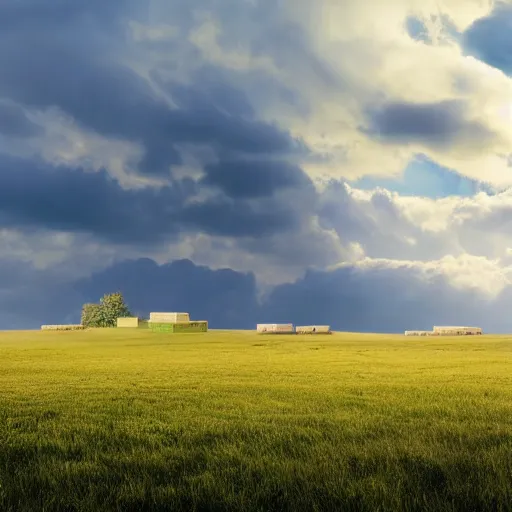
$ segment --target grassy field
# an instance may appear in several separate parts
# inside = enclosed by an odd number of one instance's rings
[[[512,338],[503,337],[425,338],[340,333],[326,337],[256,335],[248,332],[212,332],[205,334],[168,335],[144,330],[115,329],[78,332],[0,332],[0,511],[208,510],[265,511],[307,510],[382,511],[418,510],[441,511],[512,510]]]

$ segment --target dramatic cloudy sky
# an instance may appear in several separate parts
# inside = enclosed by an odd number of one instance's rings
[[[37,328],[39,324],[77,322],[84,301],[96,301],[105,293],[121,289],[135,314],[158,310],[186,310],[195,319],[208,319],[212,327],[253,328],[257,322],[329,323],[338,330],[395,332],[441,324],[476,324],[493,333],[512,330],[512,3],[479,0],[116,0],[2,0],[0,10],[0,329]]]

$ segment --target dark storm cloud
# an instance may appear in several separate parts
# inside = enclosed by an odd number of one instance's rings
[[[37,136],[43,133],[43,129],[28,119],[23,109],[18,105],[5,102],[0,102],[0,134],[1,134],[11,137],[19,137],[21,138]]]
[[[203,91],[204,96],[214,99],[216,106],[230,115],[237,115],[250,120],[256,119],[259,108],[265,108],[270,104],[276,103],[295,109],[306,119],[311,114],[312,108],[307,99],[297,89],[293,83],[287,84],[271,73],[266,73],[257,68],[237,69],[232,69],[224,67],[217,67],[211,64],[205,63],[190,73],[191,81],[196,89]],[[168,68],[163,65],[161,71],[156,71],[153,75],[156,81],[159,80],[158,76],[163,70],[171,74],[177,70]],[[228,52],[231,46],[227,45]]]
[[[302,188],[310,186],[313,190],[313,185],[308,177],[299,167],[285,162],[267,161],[246,161],[240,159],[221,161],[216,164],[205,167],[205,176],[201,183],[218,187],[229,197],[250,198],[267,197],[281,189],[292,188]]]
[[[0,158],[2,177],[0,225],[45,228],[92,233],[110,241],[126,243],[156,242],[184,230],[239,237],[260,236],[297,228],[302,220],[297,206],[282,204],[273,196],[282,189],[294,187],[299,191],[311,185],[300,168],[279,161],[306,154],[309,149],[275,125],[259,121],[246,95],[230,84],[227,75],[210,73],[194,53],[199,65],[186,84],[170,79],[169,69],[150,71],[152,82],[172,100],[172,105],[147,81],[125,64],[127,55],[137,54],[128,37],[127,21],[154,22],[158,13],[134,1],[113,2],[106,6],[97,1],[58,2],[25,0],[0,5],[0,97],[23,106],[38,109],[57,107],[83,127],[109,138],[143,144],[144,154],[137,167],[141,173],[167,176],[169,185],[158,190],[124,190],[104,172],[94,175],[78,169],[54,169],[40,162]],[[221,164],[207,168],[204,181],[196,183],[190,179],[178,181],[172,178],[172,166],[183,163],[176,146],[184,147],[201,161],[199,147],[214,155]],[[193,23],[187,16],[190,5],[179,14],[173,4],[170,21],[182,31]],[[219,195],[202,202],[190,201],[202,187],[218,187]],[[182,39],[168,43],[167,52],[191,47],[184,32]],[[22,125],[11,122],[10,129],[20,132]]]
[[[147,81],[121,63],[128,47],[124,44],[126,33],[120,22],[145,17],[137,13],[133,2],[125,2],[109,8],[103,13],[97,1],[89,5],[81,2],[72,7],[64,6],[59,18],[62,23],[58,24],[51,18],[56,6],[47,2],[39,2],[35,8],[41,15],[39,23],[25,2],[18,8],[11,6],[4,8],[5,31],[0,34],[0,95],[28,106],[40,108],[58,106],[83,126],[105,136],[143,143],[146,153],[139,168],[143,173],[160,174],[168,172],[170,166],[182,163],[175,146],[179,143],[209,145],[216,151],[254,154],[285,153],[303,151],[287,133],[255,119],[249,103],[242,93],[222,83],[181,85],[160,78],[157,72],[152,73],[154,78],[171,97],[176,108],[171,108],[162,98],[157,96]],[[177,47],[169,43],[168,52],[176,51]],[[102,23],[95,23],[98,15]]]
[[[169,236],[178,232],[179,228],[174,221],[177,212],[187,197],[194,193],[195,186],[189,179],[161,189],[124,190],[105,172],[85,172],[81,169],[55,168],[46,164],[0,155],[0,225],[4,227],[39,227],[65,231],[89,232],[113,242],[127,243],[154,242],[165,236]]]
[[[434,324],[461,325],[479,324],[489,328],[492,322],[498,330],[497,318],[493,315],[490,303],[482,299],[472,292],[455,290],[441,277],[425,281],[416,270],[404,267],[399,269],[379,268],[361,270],[353,267],[346,267],[330,272],[308,272],[304,278],[292,284],[277,287],[264,304],[261,314],[264,318],[304,325],[313,324],[330,324],[334,329],[356,332],[379,332],[398,333],[411,329],[431,329]]]
[[[6,26],[0,32],[0,67],[4,70],[0,76],[0,95],[34,108],[58,107],[71,116],[80,124],[105,136],[116,137],[149,144],[165,123],[166,108],[152,93],[146,82],[129,69],[118,64],[123,40],[123,30],[119,23],[127,15],[135,15],[128,2],[114,2],[103,5],[96,1],[90,2],[81,1],[75,2],[22,2],[16,5],[12,3],[0,8],[0,18]],[[163,164],[180,163],[179,157],[170,144],[166,148],[166,157],[155,158],[153,162],[160,165],[151,172],[163,172]]]
[[[252,121],[257,120],[256,112],[243,91],[228,83],[234,80],[234,76],[218,68],[206,64],[191,73],[191,83],[186,86],[169,83],[165,78],[161,77],[157,71],[153,73],[154,80],[167,90],[181,108],[192,109],[209,113],[221,111],[228,115]]]
[[[477,140],[490,136],[488,130],[482,125],[465,119],[465,103],[457,100],[451,100],[434,103],[407,103],[403,102],[387,103],[380,108],[369,111],[370,125],[368,135],[387,141],[403,143],[414,142],[419,142],[436,147],[448,147],[455,141],[465,137]]]
[[[282,203],[278,200],[251,202],[219,196],[202,202],[193,202],[182,210],[179,216],[180,223],[192,230],[199,231],[213,235],[237,237],[263,237],[300,228],[300,212],[291,205]]]
[[[188,311],[194,319],[208,320],[211,328],[254,329],[257,323],[329,324],[335,330],[359,332],[401,332],[408,329],[431,329],[434,324],[479,325],[489,332],[510,332],[508,313],[512,299],[510,291],[506,291],[494,301],[488,301],[471,291],[454,289],[443,278],[432,275],[426,280],[418,270],[405,265],[401,268],[387,268],[383,265],[372,268],[345,267],[332,271],[311,271],[294,283],[277,286],[262,303],[258,303],[255,276],[230,270],[214,270],[182,260],[159,266],[149,258],[118,263],[88,278],[65,284],[57,282],[51,273],[35,270],[25,263],[0,264],[0,329],[19,328],[37,328],[43,323],[79,322],[81,303],[99,300],[104,293],[122,291],[134,315],[147,316],[152,310]]]
[[[2,32],[9,31],[16,31],[27,28],[40,31],[47,30],[52,30],[56,28],[62,29],[64,25],[69,23],[78,24],[93,22],[97,27],[99,23],[105,27],[113,28],[119,20],[120,15],[130,14],[131,15],[147,13],[147,8],[139,8],[137,0],[118,0],[106,3],[101,0],[75,0],[71,1],[65,0],[7,0],[0,4],[0,28]]]
[[[350,196],[347,191],[343,182],[331,180],[321,197],[318,213],[321,226],[327,229],[335,229],[344,240],[357,241],[362,238],[371,237],[378,232],[378,220],[361,214],[361,210],[359,206]]]
[[[177,126],[173,123],[167,106],[152,96],[147,83],[130,70],[108,62],[97,62],[103,58],[99,55],[95,62],[90,55],[84,55],[83,49],[77,50],[61,42],[45,38],[41,41],[33,41],[34,46],[27,43],[14,46],[14,51],[9,44],[0,46],[0,66],[8,71],[0,76],[0,94],[32,107],[40,108],[57,106],[83,126],[105,136],[144,143],[148,155],[143,163],[143,170],[152,173],[163,173],[169,165],[182,163],[173,145],[171,137]]]
[[[258,237],[299,228],[301,216],[298,208],[292,204],[284,203],[278,198],[268,198],[255,202],[220,195],[200,202],[191,200],[199,191],[198,185],[191,179],[174,180],[162,188],[124,189],[104,171],[98,172],[85,172],[81,169],[56,168],[44,163],[0,155],[0,226],[14,228],[45,228],[55,230],[90,233],[110,242],[128,244],[155,243],[166,240],[184,231],[199,231],[210,234],[238,237],[254,236]]]
[[[208,145],[220,155],[241,155],[258,156],[299,154],[304,154],[308,151],[301,142],[293,140],[288,134],[275,126],[256,120],[249,107],[248,101],[240,90],[236,96],[227,85],[216,84],[211,89],[190,85],[186,87],[168,83],[167,88],[178,109],[170,112],[167,122],[161,131],[173,142]],[[231,96],[231,100],[225,99]]]
[[[498,2],[495,8],[489,16],[478,19],[467,29],[463,35],[463,47],[466,53],[473,56],[494,67],[497,68],[510,75],[512,74],[512,7],[509,3],[503,2]]]
[[[0,330],[19,329],[37,329],[43,324],[79,323],[80,317],[80,309],[84,299],[74,288],[73,283],[63,283],[56,268],[54,271],[36,269],[30,264],[25,262],[2,259],[0,263]]]
[[[96,301],[107,291],[121,290],[127,302],[135,313],[145,315],[152,311],[188,311],[193,320],[208,320],[211,328],[245,328],[257,315],[256,284],[254,275],[240,273],[229,269],[213,270],[209,268],[195,265],[190,260],[180,260],[160,266],[150,259],[142,259],[120,263],[94,275],[89,279],[78,282],[75,287],[88,301]]]
[[[286,154],[305,151],[304,146],[291,138],[289,134],[272,125],[254,119],[247,100],[240,90],[237,95],[232,101],[226,101],[225,94],[231,94],[231,89],[228,85],[216,84],[207,90],[204,86],[191,84],[184,86],[174,83],[161,83],[170,94],[178,109],[168,112],[166,123],[163,127],[174,142],[208,144],[221,153],[231,152],[252,155]],[[236,107],[240,107],[243,113],[235,112]]]

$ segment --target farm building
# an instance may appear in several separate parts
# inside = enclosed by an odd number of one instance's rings
[[[265,333],[266,334],[290,334],[295,333],[294,329],[293,324],[257,324],[257,332],[261,334]]]
[[[117,327],[126,328],[137,328],[139,325],[139,318],[137,317],[119,317],[121,318],[117,318]]]
[[[191,321],[189,322],[175,322],[177,323],[167,322],[168,323],[162,322],[159,323],[155,322],[148,322],[148,325],[151,330],[155,332],[178,333],[187,333],[208,332],[208,321]]]
[[[189,313],[179,312],[150,312],[150,318],[147,324],[152,331],[159,332],[175,333],[198,332],[208,332],[208,321],[191,321],[190,318]]]
[[[416,331],[418,330],[405,331],[405,336],[440,336],[444,335],[448,336],[467,335],[480,335],[483,333],[481,328],[477,327],[457,326],[434,326],[432,331]]]
[[[296,333],[299,334],[331,334],[330,326],[328,325],[313,325],[309,326],[297,326],[296,329]]]
[[[171,323],[190,322],[190,318],[189,313],[181,312],[151,312],[150,315],[149,322],[164,323]]]
[[[433,331],[435,335],[482,335],[482,329],[478,327],[456,326],[434,326]]]
[[[78,330],[84,330],[85,328],[86,327],[80,324],[65,324],[63,325],[41,325],[41,330],[57,330],[61,331]]]

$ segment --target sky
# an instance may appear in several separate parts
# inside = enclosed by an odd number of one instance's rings
[[[44,324],[79,323],[82,303],[97,302],[103,294],[121,290],[134,315],[146,315],[151,311],[188,311],[194,320],[208,320],[212,328],[255,328],[256,323],[330,324],[336,330],[391,333],[411,329],[430,329],[434,324],[476,325],[488,332],[512,332],[512,135],[512,3],[481,0],[181,0],[3,0],[0,7],[0,329],[32,329]]]

